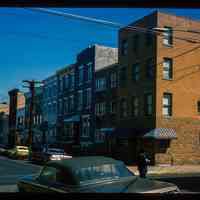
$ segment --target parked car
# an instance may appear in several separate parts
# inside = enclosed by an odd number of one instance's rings
[[[0,144],[0,155],[5,155],[6,153],[7,148],[8,150],[8,146],[4,144]]]
[[[41,171],[39,175],[33,176],[26,176],[18,181],[17,184],[19,192],[58,192],[62,193],[77,192],[93,192],[104,193],[108,192],[117,193],[174,193],[179,192],[179,188],[175,184],[153,180],[146,178],[141,178],[130,171],[122,161],[115,160],[111,158],[100,156],[90,156],[86,157],[74,157],[74,158],[56,161],[48,161]]]
[[[45,149],[39,149],[32,152],[32,161],[39,162],[46,162],[51,160],[55,160],[68,159],[73,157],[71,156],[66,154],[63,149],[55,148],[49,148]]]
[[[7,150],[8,156],[9,157],[15,159],[21,159],[28,158],[29,154],[29,150],[27,146],[15,146],[14,148]]]

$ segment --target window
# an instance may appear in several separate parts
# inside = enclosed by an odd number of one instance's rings
[[[91,88],[88,88],[86,91],[86,102],[85,103],[86,107],[89,107],[91,104],[92,96],[91,92]]]
[[[90,117],[88,116],[82,116],[82,137],[89,137],[90,133]]]
[[[110,103],[110,112],[114,114],[115,113],[117,113],[117,103],[118,102],[114,101]]]
[[[96,115],[100,116],[98,115],[104,115],[106,110],[106,103],[104,102],[100,102],[102,103],[96,103],[95,108]]]
[[[139,45],[139,35],[137,34],[133,36],[133,51],[136,52],[138,51]]]
[[[74,135],[74,128],[73,123],[68,123],[70,124],[65,124],[64,127],[64,136],[69,137],[73,137]]]
[[[68,98],[64,98],[64,113],[67,114],[68,112]]]
[[[133,79],[134,81],[138,81],[140,77],[140,68],[139,63],[137,63],[132,66]]]
[[[123,55],[127,55],[128,51],[128,41],[124,39],[125,40],[122,40],[121,54]]]
[[[79,85],[83,84],[84,76],[84,71],[82,70],[84,70],[83,66],[80,66],[79,69]]]
[[[69,101],[69,112],[73,112],[74,110],[74,96],[72,96],[74,95],[70,96]]]
[[[95,141],[99,143],[106,141],[105,140],[105,134],[103,133],[101,133],[103,132],[98,129],[96,129],[95,134]]]
[[[171,79],[172,79],[172,76],[173,72],[172,74],[173,68],[172,63],[173,65],[173,63],[171,58],[164,58],[163,65],[163,78],[168,80]]]
[[[154,77],[154,67],[153,58],[151,58],[147,60],[146,65],[146,77],[150,79]]]
[[[71,87],[69,87],[73,90],[75,86],[75,76],[74,71],[70,73],[72,74],[70,75],[71,77]]]
[[[197,104],[197,109],[199,115],[200,113],[200,101],[198,101]]]
[[[144,109],[146,117],[147,116],[153,115],[152,114],[152,109],[153,103],[152,98],[152,94],[145,94],[145,100],[144,101],[145,105]]]
[[[83,103],[83,91],[81,90],[79,91],[78,92],[78,104],[77,109],[80,111],[82,109]]]
[[[65,77],[63,75],[62,79],[62,83],[61,87],[62,87],[61,91],[64,91],[65,89]]]
[[[165,26],[164,28],[166,29],[163,34],[163,44],[169,46],[171,46],[173,43],[173,32],[172,27],[169,27]]]
[[[67,75],[65,75],[65,88],[68,89],[69,87],[69,76]]]
[[[126,83],[126,80],[127,76],[126,78],[127,71],[126,67],[124,67],[120,69],[120,85],[121,87],[125,87]]]
[[[106,79],[104,78],[98,78],[96,81],[96,91],[101,91],[106,89]]]
[[[87,79],[88,81],[92,80],[92,63],[88,63],[87,66]]]
[[[139,98],[135,96],[133,97],[132,98],[132,114],[135,118],[136,117],[139,115]]]
[[[172,116],[172,94],[168,93],[164,93],[163,98],[163,115],[166,116]]]
[[[61,98],[59,101],[59,114],[62,114],[63,107]]]
[[[128,112],[127,107],[127,103],[126,99],[122,99],[121,102],[121,107],[120,105],[121,110],[120,114],[121,112],[121,117],[124,118],[122,117],[127,117],[127,110]]]
[[[112,72],[110,75],[110,80],[111,88],[116,88],[117,86],[117,73],[116,72]]]

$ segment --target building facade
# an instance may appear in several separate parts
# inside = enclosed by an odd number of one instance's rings
[[[58,86],[59,90],[58,95],[58,117],[59,115],[58,123],[60,132],[62,136],[62,142],[67,150],[68,151],[72,151],[73,147],[79,152],[83,152],[90,148],[94,144],[95,138],[95,125],[96,127],[95,118],[95,70],[100,69],[106,66],[117,62],[117,51],[115,48],[111,48],[97,45],[93,45],[81,51],[77,56],[75,64],[70,65],[63,69],[57,71]]]
[[[33,136],[32,134],[33,143],[40,144],[42,144],[42,132],[41,127],[43,120],[42,106],[43,104],[43,91],[42,87],[39,87],[35,88],[34,102],[33,111],[33,117],[32,130]],[[26,92],[28,93],[25,93],[25,129],[24,133],[25,137],[24,139],[26,144],[28,141],[29,128],[30,112],[31,97],[31,93],[30,92]]]
[[[132,26],[136,26],[150,30],[153,28],[161,28],[165,30],[163,34],[152,34],[152,32],[143,32],[130,30],[125,27],[119,31],[119,84],[118,95],[120,99],[118,105],[118,131],[125,133],[120,135],[122,147],[126,150],[124,154],[125,159],[134,162],[136,159],[139,151],[142,147],[147,151],[153,164],[169,164],[200,163],[200,150],[199,146],[200,142],[199,107],[200,106],[199,99],[200,98],[198,80],[199,72],[199,51],[198,44],[189,41],[183,38],[195,38],[193,33],[180,30],[192,30],[200,28],[200,22],[181,17],[159,12],[155,12],[131,24]],[[125,156],[128,151],[130,156]]]
[[[1,104],[0,102],[0,144],[8,144],[8,140],[9,128],[9,106],[6,102],[2,102]]]
[[[98,70],[96,70],[95,75],[96,88],[95,89],[95,118],[96,122],[95,139],[97,153],[106,154],[110,154],[112,151],[111,146],[114,146],[113,142],[115,142],[108,136],[110,136],[113,131],[114,133],[116,126],[117,128],[117,112],[118,92],[117,94],[118,88],[118,64],[112,64]]]
[[[46,133],[46,141],[48,144],[52,144],[56,143],[57,135],[57,99],[58,91],[57,82],[57,78],[56,74],[54,74],[43,81],[44,84],[43,89],[43,102],[42,104],[43,122],[47,122],[46,125],[47,130],[45,131]]]

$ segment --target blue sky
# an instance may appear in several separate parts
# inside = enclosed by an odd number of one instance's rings
[[[34,79],[41,80],[46,78],[57,70],[71,63],[75,62],[76,54],[89,45],[95,43],[113,47],[117,47],[117,41],[118,29],[89,22],[87,22],[50,15],[43,13],[34,12],[28,9],[16,8],[0,8],[0,23],[1,27],[0,36],[0,64],[1,68],[0,77],[0,101],[6,99],[8,90],[16,87],[21,89],[22,81],[24,79]],[[102,19],[117,22],[126,25],[156,10],[157,9],[141,8],[69,8],[58,8],[60,9],[50,8],[69,13]],[[178,15],[187,16],[200,21],[200,9],[158,9],[160,10]]]

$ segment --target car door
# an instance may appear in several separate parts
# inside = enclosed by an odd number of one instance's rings
[[[61,193],[66,192],[74,192],[73,188],[76,188],[73,181],[72,176],[69,172],[62,168],[57,168],[56,175],[56,181],[51,184],[49,188],[52,192],[57,192]]]
[[[50,187],[52,184],[56,182],[56,178],[57,168],[55,167],[49,166],[45,166],[47,167],[44,167],[39,176],[36,180],[31,183],[29,190],[32,192],[51,192]]]

